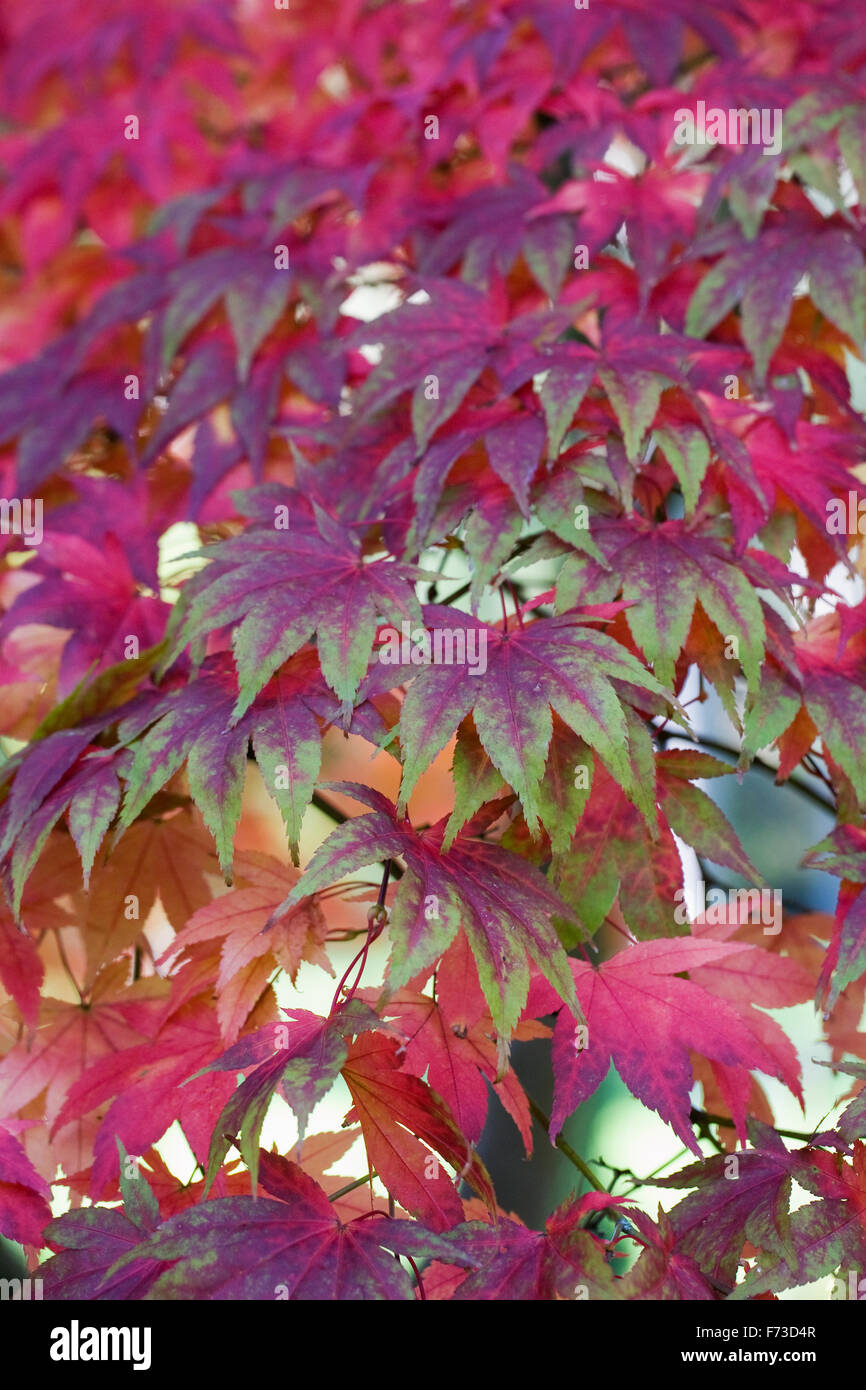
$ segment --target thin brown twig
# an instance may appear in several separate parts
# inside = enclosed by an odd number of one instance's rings
[[[728,1117],[720,1116],[692,1107],[690,1111],[690,1121],[694,1124],[716,1124],[728,1128],[736,1128],[734,1120]],[[814,1138],[814,1134],[810,1134],[800,1131],[776,1128],[775,1132],[781,1137],[788,1138],[808,1143]]]

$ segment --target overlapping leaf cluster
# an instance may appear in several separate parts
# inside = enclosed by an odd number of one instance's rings
[[[840,0],[782,12],[768,0],[659,6],[620,0],[580,10],[556,0],[482,0],[470,6],[306,0],[231,4],[38,0],[26,8],[2,3],[3,320],[0,324],[0,480],[5,498],[45,508],[37,544],[6,524],[0,541],[4,764],[0,773],[0,1231],[48,1259],[45,1292],[55,1298],[715,1299],[765,1296],[866,1262],[864,1061],[863,980],[866,970],[866,606],[839,597],[837,575],[863,572],[858,530],[827,525],[836,503],[858,518],[865,430],[850,385],[866,332],[866,49]],[[478,1150],[493,1089],[531,1151],[536,1110],[510,1064],[511,1041],[553,1037],[552,1139],[613,1066],[700,1160],[665,1181],[692,1191],[659,1218],[599,1190],[572,1197],[536,1232],[501,1210]],[[734,774],[734,763],[666,744],[691,732],[683,688],[693,672],[718,695],[740,738],[740,768],[773,745],[780,779],[817,771],[838,822],[811,860],[841,878],[836,917],[788,917],[778,938],[727,916],[688,923],[675,910],[684,877],[677,842],[761,888],[746,848],[699,782]],[[815,999],[850,1102],[835,1127],[786,1147],[755,1071],[802,1095],[798,1055],[773,1010]],[[699,105],[782,111],[781,146],[674,143],[677,113]],[[276,1003],[275,978],[322,967],[353,909],[361,948],[325,1015]],[[283,859],[234,845],[252,759],[286,826]],[[341,747],[336,731],[388,751],[402,769],[396,801],[355,780],[324,783]],[[454,810],[432,826],[407,814],[421,776],[450,746]],[[260,1149],[261,1126],[276,1094],[294,1110],[302,1142],[289,1156]],[[313,1109],[341,1076],[351,1096],[347,1135],[305,1135]],[[387,1198],[328,1173],[359,1134]],[[182,1185],[154,1148],[178,1122],[201,1178]],[[302,867],[301,834],[312,799],[337,825]],[[384,931],[390,947],[383,989],[362,987],[368,946]],[[738,1137],[738,1177],[699,1146]],[[48,1204],[58,1164],[74,1210],[54,1221]],[[482,661],[424,661],[439,638]],[[194,553],[166,568],[166,538],[182,534]],[[696,1126],[689,1093],[698,1081],[711,1117]],[[623,1240],[641,1252],[625,1276],[615,1269]],[[581,949],[606,925],[604,960]],[[70,988],[56,999],[45,984],[65,970]],[[794,1181],[815,1199],[790,1210]],[[466,583],[444,577],[456,554]],[[394,656],[389,631],[412,635]]]

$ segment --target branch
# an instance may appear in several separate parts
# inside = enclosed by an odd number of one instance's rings
[[[606,1190],[601,1182],[582,1158],[563,1137],[560,1133],[555,1140],[555,1145],[578,1170],[596,1191],[605,1192]],[[550,1122],[549,1118],[531,1096],[527,1096],[529,1107],[533,1117],[549,1136]],[[617,1218],[622,1214],[615,1207],[606,1209],[616,1214]]]
[[[823,797],[820,793],[801,782],[788,778],[786,783],[815,803],[834,814],[836,808],[833,803]],[[739,750],[717,739],[697,733],[694,737],[698,743],[717,752],[725,753],[735,758],[739,756]],[[655,732],[661,741],[676,738],[684,739],[682,731],[669,731],[658,728]],[[776,770],[766,764],[754,759],[749,766],[776,778]]]
[[[694,1124],[715,1124],[730,1128],[735,1128],[735,1122],[730,1118],[720,1116],[692,1107],[690,1111],[690,1121]],[[776,1128],[776,1133],[781,1137],[810,1143],[814,1137],[814,1133],[808,1133],[780,1128]]]
[[[339,810],[329,802],[318,792],[314,790],[311,800],[312,804],[336,824],[340,825],[345,823],[351,818],[347,815]]]

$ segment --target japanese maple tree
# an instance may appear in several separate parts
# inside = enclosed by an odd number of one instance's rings
[[[862,596],[866,426],[852,387],[866,333],[866,35],[842,0],[667,0],[418,0],[156,0],[144,7],[99,0],[2,0],[0,503],[0,733],[0,1234],[22,1244],[50,1299],[743,1300],[866,1266],[866,604]],[[771,889],[705,784],[743,773],[760,754],[782,781],[817,778],[837,824],[808,859],[840,880],[837,912],[755,917]],[[611,1068],[693,1158],[658,1184],[683,1193],[657,1213],[563,1141],[562,1128]],[[480,1149],[495,1095],[525,1144],[558,1143],[574,1164],[574,1192],[537,1231],[501,1206]],[[776,1011],[814,1000],[841,1107],[821,1132],[780,1132],[760,1075],[805,1100],[798,1051]],[[750,886],[725,910],[684,911],[684,846]],[[236,843],[253,762],[283,821],[282,853]],[[511,1044],[548,1039],[553,1101],[549,1116],[523,1088]],[[701,742],[693,714],[712,694],[731,723],[733,759]],[[451,771],[444,813],[430,824],[418,810],[418,784],[442,760]],[[343,1132],[319,1132],[315,1108],[341,1077],[351,1098]],[[295,1113],[298,1144],[264,1147],[262,1129],[275,1096]],[[391,791],[358,778],[357,741],[400,768]],[[178,1124],[199,1165],[188,1182],[156,1146]],[[310,1008],[303,984],[318,970],[334,976],[331,1007]],[[351,1179],[328,1172],[361,1139],[366,1156]],[[52,1188],[69,1189],[72,1210],[52,1217]],[[310,805],[333,827],[310,845]],[[370,967],[375,943],[388,943],[383,980]]]

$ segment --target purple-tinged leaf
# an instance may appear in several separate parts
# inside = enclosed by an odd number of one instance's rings
[[[303,898],[372,863],[401,855],[409,866],[400,881],[390,912],[389,931],[392,946],[387,985],[398,989],[441,956],[462,925],[469,939],[482,987],[499,1034],[507,1038],[517,1021],[529,991],[529,955],[557,991],[572,998],[572,983],[565,954],[549,919],[553,914],[569,918],[569,910],[535,867],[495,846],[461,835],[447,852],[440,851],[446,820],[422,833],[415,832],[383,795],[356,784],[335,784],[337,789],[371,807],[372,813],[355,818],[338,827],[315,853],[299,883],[274,913],[274,921]]]

